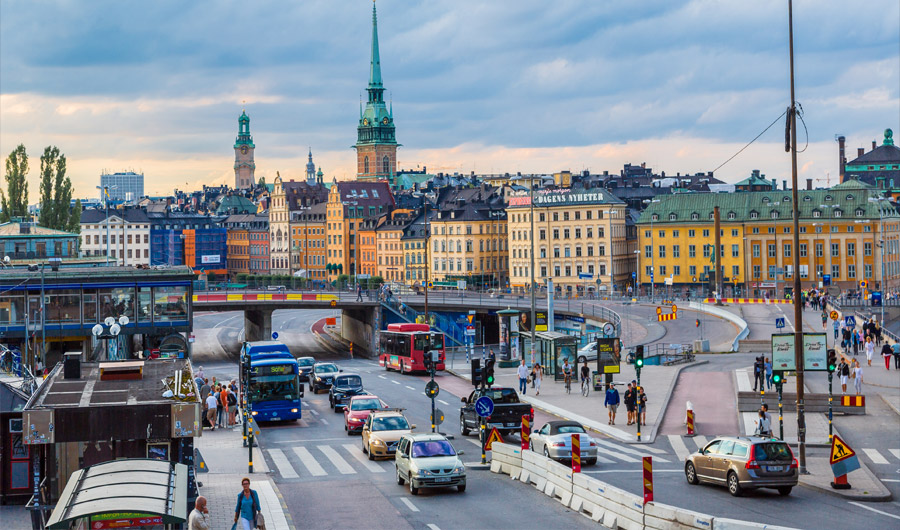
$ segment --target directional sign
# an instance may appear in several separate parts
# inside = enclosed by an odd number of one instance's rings
[[[833,435],[832,447],[831,448],[830,464],[833,465],[843,460],[845,460],[856,455],[856,453],[837,435]]]
[[[277,340],[279,335],[278,334],[277,332],[272,332],[272,338],[273,340]]]
[[[425,391],[426,395],[430,398],[435,398],[439,393],[440,389],[438,383],[434,381],[429,381],[425,387]]]
[[[497,428],[493,427],[487,438],[485,445],[484,450],[488,451],[492,449],[492,444],[495,442],[504,443],[504,442]]]
[[[632,279],[636,279],[637,276],[636,272],[633,272],[631,273]]]
[[[445,417],[443,412],[439,409],[436,409],[433,417],[432,418],[432,423],[435,425],[441,425],[444,421]]]
[[[475,336],[476,334],[476,329],[474,325],[469,324],[465,326],[465,336]]]
[[[589,273],[579,273],[578,275],[579,279],[593,279],[593,274]]]
[[[477,415],[483,417],[487,417],[491,416],[494,410],[494,403],[492,399],[487,396],[483,396],[478,399],[475,404],[475,408]]]
[[[837,321],[840,317],[837,311],[832,310],[830,314],[830,318],[834,321]]]
[[[785,327],[785,317],[775,318],[775,327],[780,329]]]
[[[855,316],[851,315],[847,315],[849,316],[845,316],[844,321],[846,327],[855,328],[856,324]]]

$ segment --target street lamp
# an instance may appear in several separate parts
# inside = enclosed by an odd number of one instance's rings
[[[103,324],[99,323],[95,324],[92,328],[92,333],[97,339],[105,340],[105,353],[107,360],[117,360],[118,356],[118,337],[122,328],[128,324],[129,320],[127,316],[121,315],[117,321],[114,317],[109,316],[104,320]],[[111,359],[109,352],[109,340],[116,339],[116,346]]]
[[[109,186],[108,184],[103,186],[96,186],[96,188],[103,191],[103,196],[105,200],[106,216],[106,265],[109,266],[110,244],[109,212],[109,189],[117,189],[116,185]]]
[[[656,271],[654,264],[654,249],[655,243],[653,229],[653,216],[651,213],[650,218],[651,244],[651,279],[651,304],[654,299],[654,276]],[[644,199],[642,202],[645,204],[659,203],[661,201],[657,199]]]

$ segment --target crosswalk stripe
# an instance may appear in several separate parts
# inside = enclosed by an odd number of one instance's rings
[[[390,381],[394,384],[400,385],[401,383],[397,381],[393,380]]]
[[[641,457],[648,456],[646,452],[644,452],[620,445],[605,441],[606,440],[593,439],[599,445],[607,448],[613,451],[615,451]],[[658,456],[654,456],[654,459],[660,462],[670,462],[666,459]],[[615,457],[619,456],[615,453],[611,453]]]
[[[600,457],[598,452],[597,461],[600,463],[607,463],[605,464],[617,463],[613,460],[611,460],[601,456]]]
[[[668,451],[646,445],[638,445],[635,447],[640,447],[640,451],[645,451],[654,454],[660,454],[664,455],[668,454]]]
[[[703,448],[709,443],[706,437],[701,435],[697,435],[693,437],[693,439],[696,444],[698,449],[702,449]]]
[[[299,446],[292,449],[312,476],[323,476],[328,475],[319,464],[310,452],[305,447]]]
[[[331,446],[325,445],[316,446],[331,462],[338,470],[342,474],[355,474],[356,472],[349,463],[334,450]]]
[[[449,406],[449,403],[443,400],[439,399],[437,401],[442,404],[448,406]]]
[[[641,461],[636,458],[622,454],[610,451],[604,452],[604,454],[628,463],[636,463]],[[598,449],[598,459],[600,452]]]
[[[874,464],[889,464],[888,460],[883,457],[877,449],[869,448],[862,448],[863,452],[871,459]]]
[[[269,455],[281,474],[283,478],[298,478],[299,476],[294,470],[286,456],[281,449],[267,449]]]
[[[409,385],[405,385],[406,388],[411,390],[415,390],[415,388]]]
[[[889,452],[894,455],[897,459],[900,459],[900,449],[889,449]]]
[[[690,453],[680,435],[668,435],[669,441],[679,460],[683,461],[688,457]]]
[[[363,454],[358,446],[351,444],[343,444],[343,448],[353,457],[371,472],[385,472],[385,469],[373,462],[368,460]]]

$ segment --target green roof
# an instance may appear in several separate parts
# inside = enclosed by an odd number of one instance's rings
[[[837,185],[831,188],[833,190],[871,190],[875,189],[875,187],[865,182],[855,179],[849,179],[844,182]]]

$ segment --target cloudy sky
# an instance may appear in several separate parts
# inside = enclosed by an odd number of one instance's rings
[[[552,172],[564,169],[617,172],[624,163],[642,163],[668,173],[712,171],[778,117],[788,104],[787,3],[783,0],[734,1],[458,0],[378,0],[379,34],[385,87],[393,101],[401,167],[427,166],[431,171]],[[3,0],[0,4],[0,152],[4,157],[22,142],[32,156],[32,200],[36,200],[38,159],[44,145],[55,144],[67,155],[77,196],[94,196],[101,171],[138,170],[147,174],[146,192],[156,195],[207,184],[233,183],[233,143],[242,106],[247,109],[256,146],[257,176],[302,178],[308,145],[328,177],[353,178],[359,101],[367,80],[371,29],[371,2],[363,0],[152,1]],[[900,129],[900,4],[895,0],[873,0],[863,3],[797,0],[794,13],[797,91],[809,133],[809,147],[800,156],[801,178],[837,177],[836,133],[847,135],[850,152],[882,139],[884,128]],[[783,126],[780,122],[716,175],[733,183],[757,167],[770,177],[789,178],[790,162],[783,148]]]

